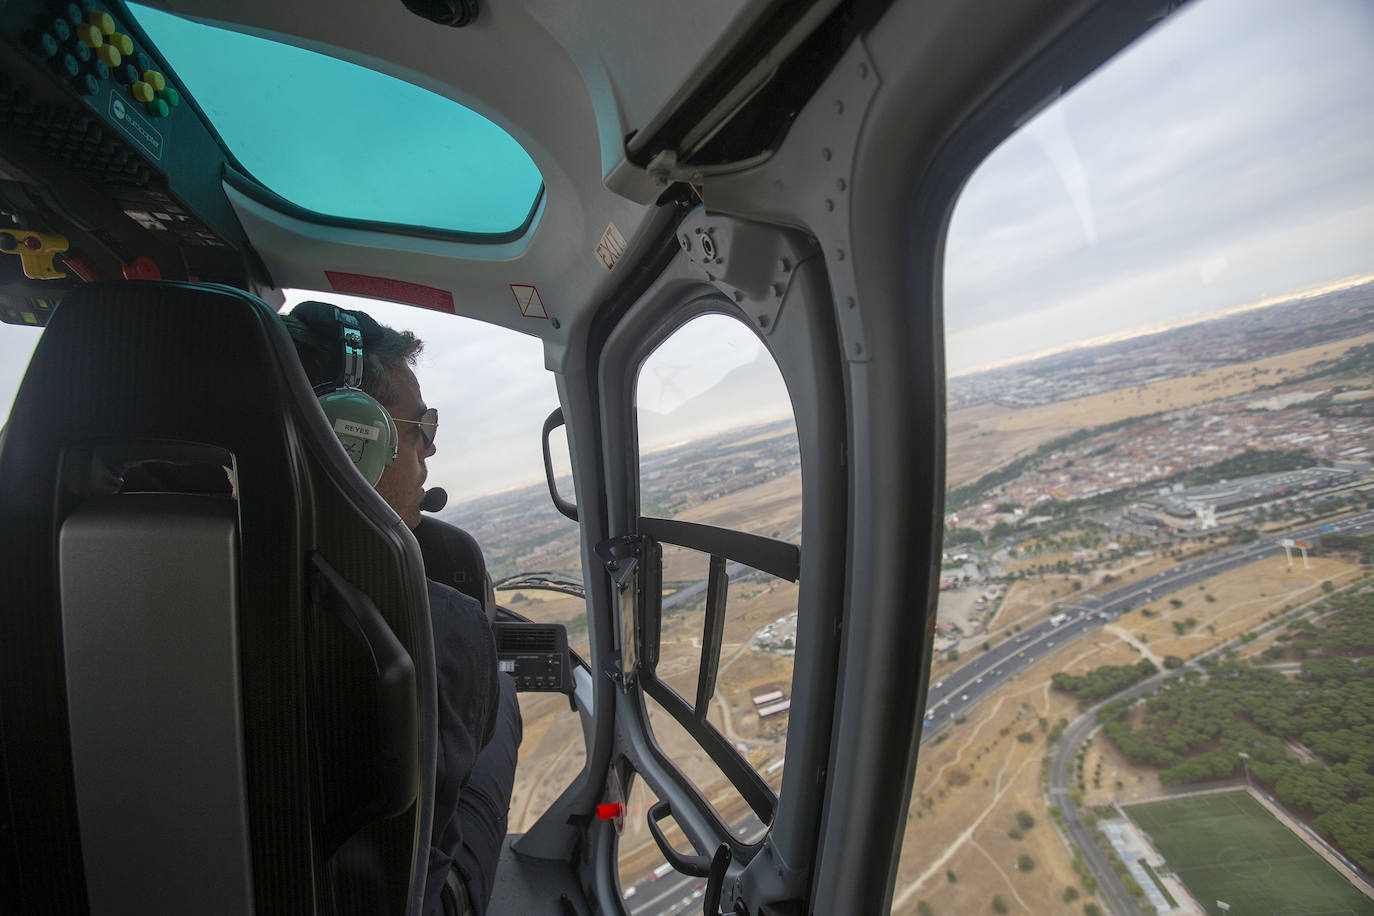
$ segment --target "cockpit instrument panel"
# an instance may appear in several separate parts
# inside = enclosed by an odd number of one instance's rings
[[[0,231],[63,240],[52,246],[51,270],[35,271],[31,259],[0,258],[0,299],[8,310],[36,315],[33,300],[51,298],[80,281],[125,278],[193,279],[242,282],[244,238],[221,186],[227,157],[176,78],[125,8],[118,3],[11,0],[0,7]]]

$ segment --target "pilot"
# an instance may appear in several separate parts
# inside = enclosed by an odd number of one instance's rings
[[[498,672],[493,631],[478,601],[434,580],[427,580],[436,658],[438,698],[438,737],[434,815],[424,907],[425,915],[485,913],[505,834],[522,726],[514,682],[508,674]],[[350,312],[362,327],[364,364],[361,387],[393,416],[398,434],[398,451],[375,485],[378,493],[412,530],[419,524],[427,458],[436,452],[437,413],[427,409],[412,367],[424,344],[410,332],[384,327],[363,312]],[[312,385],[332,378],[341,356],[335,306],[317,302],[302,302],[283,319]]]

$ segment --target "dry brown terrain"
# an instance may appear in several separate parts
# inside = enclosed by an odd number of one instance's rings
[[[1041,762],[1048,750],[1040,718],[1050,726],[1061,717],[1072,719],[1077,715],[1077,700],[1049,688],[1049,677],[1058,670],[1082,673],[1103,664],[1126,664],[1139,657],[1116,637],[1098,630],[1060,649],[1018,676],[982,702],[966,723],[949,727],[947,740],[923,745],[894,896],[893,914],[916,914],[918,901],[927,900],[938,914],[987,912],[994,895],[1000,895],[1013,913],[1081,913],[1086,894],[1071,906],[1061,902],[1065,886],[1081,887],[1071,865],[1071,856],[1052,825],[1041,784]],[[1037,823],[1018,840],[1010,836],[1018,810],[1028,811]],[[1030,855],[1036,867],[1024,874],[1015,867],[1020,854]],[[1029,744],[1016,739],[1023,731],[1033,736]],[[956,882],[948,882],[947,870],[955,872]]]
[[[1283,609],[1285,605],[1300,605],[1321,595],[1321,583],[1329,579],[1340,585],[1359,574],[1359,567],[1337,559],[1312,557],[1309,569],[1304,569],[1300,558],[1290,568],[1282,556],[1265,558],[1207,580],[1203,589],[1194,588],[1162,596],[1119,618],[1113,624],[1140,639],[1157,656],[1175,655],[1185,660],[1263,623],[1266,617]],[[1181,636],[1174,628],[1174,622],[1185,623],[1191,617],[1197,623]],[[1171,603],[1177,599],[1183,606],[1175,608]],[[1156,616],[1145,616],[1147,609]],[[1216,601],[1207,601],[1210,593]]]
[[[678,520],[712,525],[750,533],[791,539],[791,533],[800,529],[802,510],[800,470],[794,470],[758,486],[735,492],[690,508],[677,515]]]
[[[1041,762],[1047,749],[1040,721],[1075,717],[1077,701],[1050,689],[1049,677],[1059,669],[1080,673],[1105,664],[1126,664],[1146,655],[1192,654],[1253,627],[1275,610],[1315,597],[1323,577],[1345,582],[1356,567],[1332,559],[1312,560],[1312,569],[1289,568],[1272,558],[1206,582],[1206,590],[1176,595],[1184,605],[1173,609],[1166,596],[1148,605],[1158,616],[1146,617],[1139,610],[1054,652],[980,704],[970,721],[950,728],[947,739],[923,746],[896,889],[894,913],[915,913],[918,900],[929,900],[937,913],[984,912],[998,893],[1015,913],[1080,913],[1087,894],[1071,905],[1061,902],[1065,886],[1079,886],[1067,849],[1050,822],[1041,786]],[[986,405],[950,413],[948,435],[950,485],[966,482],[1058,435],[1088,426],[1249,391],[1373,339],[1372,335],[1181,378],[1033,409],[1015,410]],[[731,742],[746,746],[751,763],[761,771],[782,757],[786,716],[761,722],[750,697],[776,688],[790,693],[792,657],[757,651],[748,641],[758,629],[796,609],[796,585],[786,583],[735,582],[730,589],[719,680],[708,718]],[[523,695],[526,726],[510,829],[525,830],[582,767],[581,724],[562,696]],[[787,538],[798,536],[801,515],[799,471],[695,507],[679,515],[683,519]],[[1087,577],[1049,576],[1015,584],[991,626],[1002,630],[1048,613],[1049,603],[1072,595],[1070,579],[1079,577],[1090,592],[1108,570],[1124,582],[1180,563],[1173,558],[1129,558]],[[737,821],[747,811],[743,802],[686,732],[650,702],[654,734],[667,755],[701,786],[728,823]],[[703,615],[699,598],[665,616],[660,672],[688,700],[694,699]],[[622,880],[633,885],[661,860],[643,823],[652,798],[640,781],[631,797],[621,852]],[[1134,772],[1099,740],[1089,754],[1088,782],[1099,759],[1103,760],[1103,794],[1122,781],[1122,798],[1159,790],[1154,776]],[[515,609],[533,619],[567,620],[583,613],[579,600],[530,591]],[[665,583],[690,583],[706,577],[706,560],[682,550],[665,549]],[[1030,811],[1037,824],[1018,841],[1009,836],[1018,810]],[[1023,874],[1014,863],[1022,852],[1034,858],[1036,868]],[[1190,617],[1198,624],[1180,637],[1171,624]],[[958,666],[938,661],[933,679]],[[976,636],[960,647],[966,653],[982,641]],[[1047,555],[1022,562],[1053,563],[1057,557]],[[1022,731],[1032,735],[1030,744],[1015,739]],[[780,770],[768,778],[776,787]]]
[[[971,481],[998,468],[1017,457],[1031,451],[1043,442],[1079,429],[1079,424],[1071,421],[1068,425],[1032,427],[1024,425],[1015,430],[1004,428],[1012,418],[1025,411],[989,404],[949,411],[947,415],[946,440],[947,486],[954,487]]]
[[[1162,411],[1187,407],[1248,392],[1261,386],[1277,384],[1305,373],[1313,364],[1339,356],[1347,350],[1374,341],[1374,333],[1175,378],[1031,408],[1014,409],[987,404],[948,412],[947,426],[947,486],[957,486],[969,482],[1056,437],[1081,429]]]

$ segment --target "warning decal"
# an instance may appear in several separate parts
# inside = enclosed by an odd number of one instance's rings
[[[614,224],[609,223],[595,250],[596,255],[608,270],[612,270],[617,262],[624,253],[626,248],[626,241]]]
[[[521,313],[524,317],[547,319],[548,315],[536,288],[531,285],[509,284]]]

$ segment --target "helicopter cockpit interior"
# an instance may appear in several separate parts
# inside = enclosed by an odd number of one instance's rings
[[[930,684],[945,492],[944,240],[954,202],[974,169],[1003,139],[1180,6],[1170,1],[751,0],[699,5],[640,0],[306,0],[7,0],[0,16],[0,321],[43,330],[0,443],[5,581],[17,584],[0,623],[5,804],[0,810],[0,908],[8,912],[419,913],[434,774],[434,670],[423,579],[449,583],[482,603],[527,711],[521,816],[508,835],[487,913],[872,913],[891,909]],[[319,412],[274,313],[312,293],[379,300],[430,320],[479,321],[536,344],[557,405],[525,447],[546,469],[540,508],[555,520],[567,571],[518,537],[534,523],[492,510],[489,527],[446,514],[438,489],[413,536],[358,475]],[[737,466],[672,450],[730,412],[750,424],[750,439],[718,446]],[[712,400],[673,374],[696,365],[741,380],[740,398]],[[480,453],[486,417],[474,409],[449,440]],[[732,505],[722,479],[757,485],[760,503]],[[676,363],[662,355],[681,332],[699,343]],[[529,761],[555,732],[577,747]],[[668,875],[675,889],[646,902],[648,883]],[[550,591],[575,610],[541,618]]]

